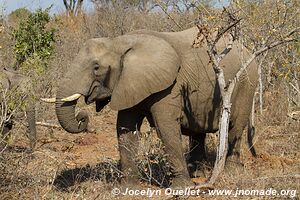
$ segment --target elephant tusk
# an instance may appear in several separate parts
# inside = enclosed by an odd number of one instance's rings
[[[74,101],[78,99],[83,95],[77,93],[75,94],[74,94],[68,97],[61,99],[61,101],[65,102],[69,102]]]
[[[55,103],[56,102],[56,98],[40,98],[41,101],[48,103]]]

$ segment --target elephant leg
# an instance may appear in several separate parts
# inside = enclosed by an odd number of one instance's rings
[[[241,146],[241,140],[243,132],[248,123],[249,117],[251,113],[254,93],[256,88],[252,86],[245,80],[240,80],[238,87],[237,94],[237,98],[235,104],[233,107],[231,121],[231,127],[228,134],[228,151],[226,163],[225,167],[227,171],[243,171],[243,165],[240,160]]]
[[[31,104],[28,107],[28,109],[26,111],[28,125],[28,129],[29,133],[28,132],[28,137],[30,141],[30,148],[33,150],[35,147],[37,138],[36,137],[36,127],[35,110],[35,106]]]
[[[128,110],[123,110],[118,112],[117,123],[118,145],[119,145],[120,159],[121,169],[124,174],[124,178],[122,179],[122,183],[127,186],[131,186],[139,184],[139,173],[138,168],[135,162],[137,152],[138,152],[139,133],[138,132],[141,124],[144,117],[131,109],[126,109]]]
[[[240,159],[241,149],[241,143],[242,135],[244,130],[247,125],[248,119],[250,113],[242,114],[238,115],[230,130],[229,129],[228,138],[228,152],[225,166],[226,170],[230,172],[233,170],[237,170],[241,171],[243,168],[243,164]]]
[[[13,122],[11,118],[9,121],[5,122],[3,128],[2,135],[6,135],[12,128],[13,126]]]
[[[240,160],[240,156],[241,140],[243,129],[242,127],[233,127],[229,132],[228,137],[229,135],[228,142],[228,152],[226,161],[225,168],[227,172],[231,172],[234,170],[242,170],[243,166],[242,162]]]
[[[189,139],[190,146],[189,144],[190,154],[189,163],[199,162],[203,161],[206,157],[205,150],[205,142],[206,134],[198,134],[200,135],[190,136]]]
[[[168,157],[168,161],[171,167],[171,171],[174,177],[172,181],[172,187],[189,187],[194,185],[189,176],[188,170],[184,154],[184,151],[182,147],[181,130],[179,114],[179,109],[170,103],[171,104],[165,105],[157,105],[152,109],[152,113],[154,121],[156,125],[157,131],[159,137],[162,141],[164,145],[164,150]]]
[[[194,177],[203,176],[204,174],[203,172],[198,170],[200,166],[200,164],[206,157],[205,146],[205,142],[206,134],[202,133],[204,134],[192,135],[194,136],[189,136],[189,158],[188,163],[189,171],[192,172]]]

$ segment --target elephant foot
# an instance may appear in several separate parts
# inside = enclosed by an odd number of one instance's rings
[[[181,189],[190,188],[195,186],[195,183],[189,178],[191,177],[177,176],[172,179],[172,183],[170,187],[174,190]]]
[[[205,174],[203,169],[201,169],[201,163],[199,162],[192,162],[194,163],[189,163],[188,166],[188,168],[190,176],[194,178],[199,177],[205,177]]]
[[[232,174],[233,173],[242,173],[244,170],[244,165],[240,160],[238,157],[239,156],[230,156],[226,159],[225,168],[225,172],[228,173]]]

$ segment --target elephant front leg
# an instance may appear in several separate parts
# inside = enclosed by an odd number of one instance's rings
[[[138,134],[143,117],[131,110],[124,110],[118,112],[117,125],[118,143],[120,155],[120,159],[121,169],[124,174],[124,176],[122,180],[122,184],[128,187],[136,186],[139,182],[139,173],[138,168],[135,162],[136,156],[138,151],[139,133]]]
[[[167,154],[169,163],[171,167],[171,171],[174,177],[172,180],[171,186],[175,188],[182,188],[194,186],[194,184],[190,179],[182,145],[181,134],[181,129],[178,114],[172,107],[168,108],[168,107],[163,106],[161,107],[156,107],[152,113],[157,129],[158,135],[162,141],[164,145],[164,149],[166,154]]]

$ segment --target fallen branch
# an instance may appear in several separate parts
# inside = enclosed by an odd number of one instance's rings
[[[40,126],[54,128],[61,129],[63,128],[59,125],[54,123],[44,122],[35,122],[37,123],[35,124]],[[86,128],[85,132],[90,133],[96,133],[96,129],[91,127],[87,127],[87,130]]]
[[[42,126],[46,127],[57,128],[61,129],[62,127],[59,125],[53,123],[43,122],[36,122],[36,125]]]

